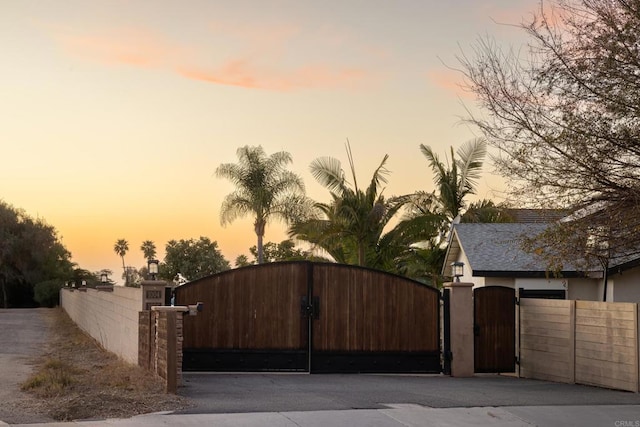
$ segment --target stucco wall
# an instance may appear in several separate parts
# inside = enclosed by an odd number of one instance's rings
[[[640,302],[640,269],[636,268],[636,269],[624,271],[620,274],[613,275],[609,278],[608,289],[608,301],[611,301],[609,291],[614,302]]]
[[[513,278],[495,277],[487,277],[485,278],[484,279],[484,285],[487,286],[501,286],[505,287],[514,288],[515,286],[515,279]]]
[[[568,285],[568,279],[557,278],[516,278],[516,288],[523,288],[529,290],[566,290]]]
[[[460,262],[464,263],[463,272],[463,276],[461,276],[460,281],[463,283],[473,283],[475,287],[484,286],[484,277],[473,277],[472,274],[473,273],[470,264],[470,262],[462,250],[456,262]],[[451,265],[446,265],[444,271],[444,276],[451,276]]]
[[[574,278],[569,280],[568,294],[567,299],[574,300],[597,301],[601,300],[602,295],[598,292],[600,288],[599,284],[603,279]]]
[[[62,307],[76,324],[95,339],[106,349],[118,355],[129,362],[138,364],[138,327],[139,317],[138,312],[142,310],[142,293],[140,288],[128,288],[116,286],[112,292],[99,291],[90,288],[85,291],[62,289],[60,297]]]
[[[485,286],[501,286],[518,289],[523,288],[529,290],[567,290],[567,299],[577,300],[596,301],[601,300],[602,288],[601,279],[577,278],[564,279],[560,278],[522,278],[500,277],[471,277],[468,282],[474,283],[474,288]],[[636,302],[640,302],[640,287],[627,290],[632,286],[628,286],[623,292],[631,298],[635,297],[632,291],[637,291],[638,299],[634,300],[630,299],[616,299],[616,301]],[[636,279],[629,278],[629,283],[640,283],[640,273]],[[610,291],[613,295],[613,286]]]

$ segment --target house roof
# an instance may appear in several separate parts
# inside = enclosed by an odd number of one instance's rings
[[[544,231],[550,224],[546,223],[463,223],[454,225],[451,241],[446,253],[445,268],[452,262],[457,260],[462,250],[468,260],[473,276],[494,277],[544,277],[548,272],[546,263],[534,254],[525,251],[522,247],[523,239],[527,237],[532,237]],[[560,272],[564,277],[577,275],[576,268],[570,267]]]
[[[566,217],[570,213],[566,210],[556,209],[538,209],[516,208],[505,208],[504,211],[507,215],[512,218],[514,223],[546,223],[558,221]]]

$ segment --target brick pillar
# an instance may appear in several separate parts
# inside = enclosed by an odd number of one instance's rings
[[[456,377],[470,377],[474,375],[474,335],[473,331],[474,319],[473,295],[472,291],[473,283],[455,282],[448,282],[443,285],[450,290],[450,345],[452,357],[451,362],[451,376]]]
[[[152,317],[156,319],[155,350],[155,359],[152,363],[151,369],[164,379],[166,384],[166,391],[169,393],[177,393],[177,387],[181,385],[182,353],[182,317],[184,313],[189,311],[188,307],[182,306],[171,307],[163,306],[152,307]]]
[[[155,345],[155,329],[154,331],[155,320],[149,311],[141,311],[139,314],[139,334],[138,357],[138,365],[148,370],[151,370],[152,349]]]

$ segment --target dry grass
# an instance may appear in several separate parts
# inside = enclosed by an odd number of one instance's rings
[[[37,408],[30,408],[55,420],[63,421],[93,418],[124,418],[139,414],[180,409],[189,406],[188,401],[183,398],[165,393],[163,383],[156,376],[141,368],[127,363],[101,348],[99,344],[80,330],[75,325],[61,309],[49,311],[50,328],[52,335],[48,351],[37,364],[31,377],[22,384],[22,389],[36,398],[21,403],[28,406],[36,402]]]
[[[39,397],[44,398],[54,397],[62,393],[68,387],[72,385],[73,377],[77,372],[74,368],[66,363],[59,360],[47,359],[42,367],[34,374],[20,387],[24,391],[31,391]]]

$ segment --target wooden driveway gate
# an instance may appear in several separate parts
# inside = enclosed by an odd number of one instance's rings
[[[399,276],[354,266],[301,261],[258,265],[228,271],[192,282],[176,289],[177,304],[198,301],[204,302],[204,310],[196,316],[184,317],[183,367],[184,371],[306,371],[314,373],[329,372],[440,372],[439,292],[435,289]]]
[[[498,286],[477,287],[473,292],[474,298],[474,359],[475,373],[502,373],[515,372],[515,304],[516,300],[515,289]]]

